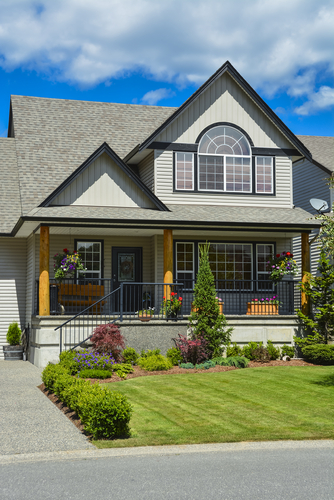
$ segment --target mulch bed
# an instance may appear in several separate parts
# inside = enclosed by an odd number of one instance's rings
[[[127,379],[135,378],[145,376],[168,375],[174,374],[205,373],[225,372],[238,369],[239,368],[222,366],[218,365],[207,370],[194,369],[190,370],[182,368],[176,366],[167,371],[158,371],[148,372],[142,369],[138,366],[134,366],[134,372],[127,375]],[[55,394],[46,389],[44,383],[38,386],[38,387],[70,420],[84,435],[90,439],[92,436],[85,432],[84,427],[78,415],[62,403]],[[263,363],[252,361],[251,360],[248,366],[250,368],[255,368],[259,367],[263,368],[277,366],[317,366],[299,359],[293,359],[289,361],[274,360],[267,363]],[[92,384],[96,382],[102,383],[121,382],[125,380],[113,373],[112,377],[104,380],[96,379],[89,379]]]

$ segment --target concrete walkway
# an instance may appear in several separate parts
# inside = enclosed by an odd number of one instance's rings
[[[0,361],[0,455],[28,454],[33,453],[66,451],[73,450],[89,450],[95,448],[70,421],[37,387],[41,382],[41,370],[29,362],[19,361]]]

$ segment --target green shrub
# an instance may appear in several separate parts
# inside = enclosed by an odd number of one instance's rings
[[[79,411],[79,407],[78,403],[79,397],[84,391],[89,391],[91,386],[90,382],[88,381],[76,378],[72,378],[73,382],[65,387],[62,394],[63,398],[62,400],[65,404],[67,406],[78,413]]]
[[[79,373],[79,377],[81,378],[85,378],[104,379],[109,378],[112,376],[112,372],[108,370],[96,369],[84,369]]]
[[[112,370],[120,377],[126,379],[127,374],[131,373],[133,372],[133,368],[131,364],[127,363],[119,363],[121,364],[117,364],[113,365]]]
[[[262,342],[258,342],[252,341],[250,342],[242,348],[242,356],[243,356],[250,360],[254,360],[253,353],[254,350],[262,346]]]
[[[214,361],[216,365],[225,366],[234,366],[238,368],[244,368],[248,366],[249,362],[250,361],[246,358],[241,356],[230,356],[225,358],[221,357],[217,357],[212,359],[212,361]]]
[[[59,357],[60,361],[59,364],[67,369],[71,375],[75,375],[79,371],[79,367],[78,363],[74,360],[78,353],[70,350],[71,351],[64,351],[60,353]]]
[[[293,346],[289,346],[285,344],[281,347],[281,356],[290,356],[288,357],[293,358],[295,354],[295,350]]]
[[[189,362],[185,363],[181,363],[180,365],[180,368],[189,369],[194,369],[195,367],[195,365],[193,363]]]
[[[132,363],[136,365],[139,357],[139,355],[134,348],[128,347],[124,349],[122,353],[122,356],[125,362],[130,364]]]
[[[195,367],[197,369],[207,369],[212,368],[216,366],[216,363],[212,360],[208,360],[206,361],[202,362],[204,363],[196,364]]]
[[[142,358],[146,358],[152,356],[160,355],[161,353],[160,349],[157,349],[153,350],[146,350],[148,351],[142,350],[140,356]]]
[[[296,345],[301,348],[306,347],[304,346],[315,345],[324,344],[324,340],[322,336],[318,334],[314,334],[316,335],[307,335],[307,336],[303,338],[294,336],[293,338],[295,342]]]
[[[257,349],[252,350],[252,358],[255,362],[256,361],[263,363],[266,363],[270,361],[270,356],[268,351],[267,348],[262,345],[256,348]]]
[[[69,374],[68,370],[65,367],[58,364],[56,365],[49,363],[44,369],[42,372],[42,380],[45,385],[46,389],[52,392],[54,392],[54,386],[56,379],[60,376],[65,374]]]
[[[9,326],[6,337],[7,342],[12,346],[16,345],[20,345],[21,341],[21,335],[22,333],[20,328],[19,327],[17,322],[12,322]]]
[[[176,347],[174,347],[167,350],[167,358],[172,362],[173,366],[177,366],[181,361],[182,363],[183,358],[181,354],[181,350]]]
[[[155,371],[168,370],[172,368],[172,362],[167,358],[160,354],[155,354],[157,355],[151,355],[148,357],[143,358],[141,357],[138,362],[139,366],[145,370],[150,371]]]
[[[73,384],[75,379],[68,372],[63,374],[57,376],[57,377],[53,385],[53,390],[54,394],[56,394],[61,401],[64,401],[64,390],[69,386]]]
[[[305,359],[310,362],[317,364],[330,365],[334,365],[334,345],[324,344],[317,345],[312,345],[306,346],[302,348],[302,352]]]
[[[241,356],[242,354],[242,350],[240,346],[239,347],[235,341],[233,344],[234,345],[229,345],[227,348],[226,353],[227,357],[236,356]]]
[[[94,384],[89,390],[85,390],[80,393],[78,399],[78,413],[85,426],[86,431],[92,434],[94,439],[109,439],[119,437],[129,437],[130,433],[129,427],[129,423],[132,411],[132,408],[125,396],[118,392],[111,391],[96,384]]]
[[[267,342],[267,346],[266,347],[270,357],[270,360],[275,360],[279,359],[280,355],[280,349],[274,346],[272,342],[273,341],[268,340]]]

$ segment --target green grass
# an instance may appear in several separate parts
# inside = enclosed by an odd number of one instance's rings
[[[132,438],[109,441],[93,441],[98,448],[178,444],[275,440],[334,439],[334,367],[279,367],[256,368],[214,373],[156,376],[137,378],[118,383],[107,384],[111,390],[118,390],[127,396],[134,408],[131,424]]]

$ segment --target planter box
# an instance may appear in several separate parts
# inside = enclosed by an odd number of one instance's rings
[[[223,308],[224,302],[220,302],[219,304],[220,314],[223,314]],[[192,303],[191,305],[191,312],[196,312],[198,308],[194,307]]]
[[[19,360],[23,360],[23,353],[24,349],[22,345],[17,345],[19,346],[3,346],[4,358],[6,360],[12,361]]]
[[[279,306],[278,304],[262,303],[252,303],[248,302],[247,305],[247,315],[277,315],[279,314],[278,310]]]
[[[138,315],[140,321],[147,322],[151,320],[152,319],[152,315],[150,314],[144,313],[142,313]]]

